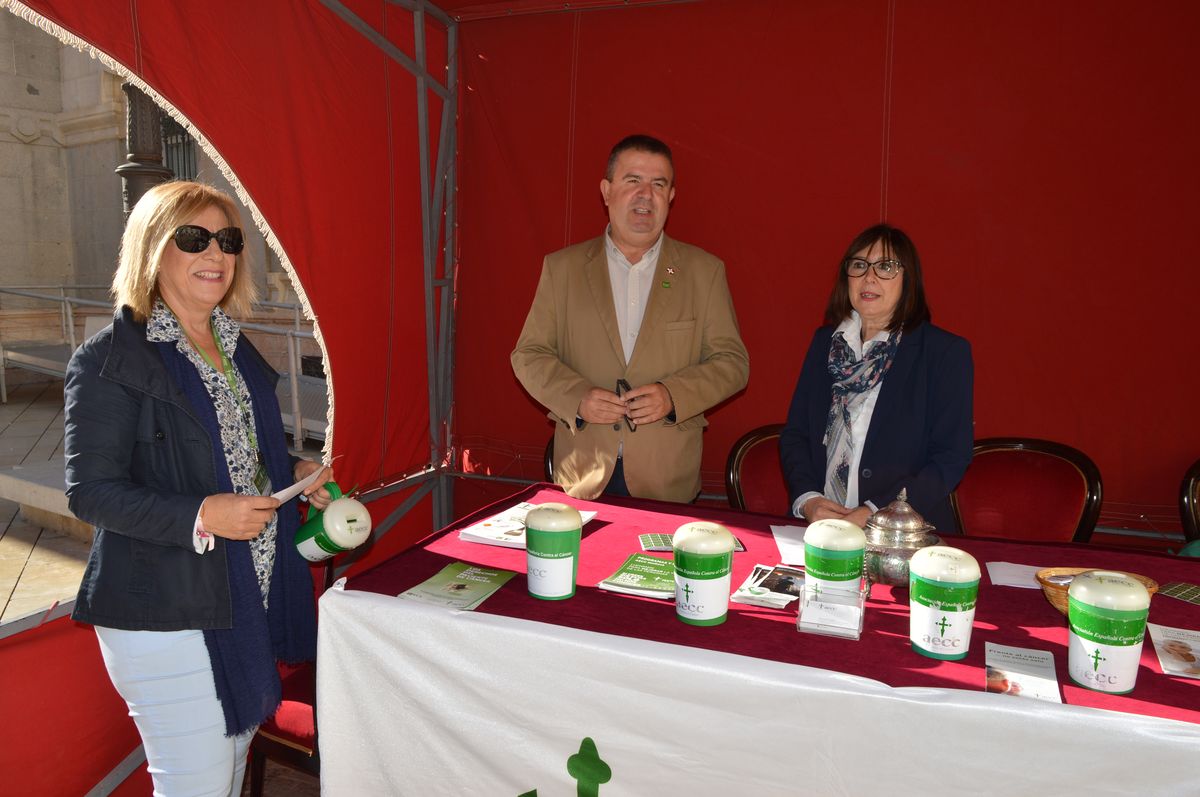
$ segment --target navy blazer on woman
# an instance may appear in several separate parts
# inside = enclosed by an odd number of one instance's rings
[[[968,341],[928,323],[904,331],[893,363],[885,375],[864,443],[859,470],[859,502],[869,501],[881,508],[895,499],[902,488],[907,488],[910,505],[942,532],[958,532],[948,496],[964,475],[973,455],[973,364]],[[815,332],[803,365],[780,440],[781,459],[791,502],[808,491],[824,493],[827,457],[823,439],[832,398],[832,377],[826,365],[834,326],[823,326]]]

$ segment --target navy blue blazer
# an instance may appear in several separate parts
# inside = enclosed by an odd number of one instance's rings
[[[907,488],[908,500],[917,511],[942,532],[958,532],[948,496],[962,478],[973,456],[973,361],[967,340],[927,323],[905,331],[892,364],[884,378],[865,441],[859,470],[859,500],[881,508],[895,499],[902,488]],[[826,365],[834,326],[823,326],[815,332],[803,365],[780,440],[781,460],[792,503],[807,491],[824,492],[827,450],[822,442],[832,398],[832,377]]]

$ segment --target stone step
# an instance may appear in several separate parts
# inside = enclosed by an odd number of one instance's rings
[[[19,504],[22,515],[32,523],[90,542],[93,534],[92,526],[74,517],[70,511],[65,493],[65,467],[63,458],[59,457],[43,462],[14,466],[0,470],[0,497]]]

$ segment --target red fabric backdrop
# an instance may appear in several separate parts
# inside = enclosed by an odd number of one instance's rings
[[[1187,235],[1200,209],[1194,185],[1200,173],[1199,72],[1187,62],[1194,30],[1200,29],[1200,5],[1182,0],[1135,6],[1120,2],[909,3],[764,0],[710,0],[700,3],[487,18],[488,4],[473,4],[461,29],[466,97],[461,133],[461,275],[457,428],[474,468],[534,476],[551,427],[512,376],[508,361],[546,252],[601,233],[606,220],[597,190],[609,146],[628,132],[646,131],[668,140],[677,155],[678,193],[667,230],[723,257],[752,365],[748,389],[713,414],[703,462],[706,491],[720,492],[724,458],[736,438],[753,426],[782,420],[811,333],[819,323],[838,258],[853,234],[882,217],[908,230],[921,250],[935,322],[970,339],[976,362],[976,436],[1043,436],[1082,448],[1098,462],[1106,484],[1105,521],[1119,524],[1144,511],[1160,529],[1178,529],[1176,493],[1183,471],[1200,453],[1192,400],[1200,384],[1193,361]]]
[[[557,14],[506,14],[562,6],[545,2],[449,3],[461,11],[460,254],[456,429],[470,467],[537,476],[549,425],[512,377],[507,359],[533,292],[543,253],[600,233],[605,220],[597,189],[608,147],[625,133],[642,130],[664,137],[676,151],[679,192],[668,230],[723,257],[753,363],[749,388],[713,414],[704,463],[707,490],[717,491],[727,448],[746,429],[782,418],[810,334],[818,322],[837,258],[853,233],[883,217],[909,230],[921,248],[936,321],[973,341],[977,370],[977,435],[1040,435],[1078,446],[1095,457],[1105,476],[1110,511],[1171,506],[1182,470],[1200,454],[1191,408],[1198,384],[1192,353],[1189,229],[1198,212],[1199,75],[1189,55],[1200,7],[1188,0],[976,3],[809,0],[710,0],[674,5],[634,4]],[[367,482],[421,465],[429,455],[414,79],[318,2],[26,0],[32,8],[122,63],[182,111],[221,152],[282,242],[319,317],[331,360],[339,476],[348,483]],[[35,793],[52,781],[38,761],[52,732],[41,696],[58,681],[31,677],[6,715],[30,718],[16,744],[3,745],[10,788]],[[413,51],[408,12],[385,0],[346,0],[345,5],[407,52]],[[372,558],[429,529],[427,501]],[[118,759],[93,761],[98,780]],[[459,507],[482,499],[464,485]],[[110,712],[111,706],[79,703],[75,710]]]

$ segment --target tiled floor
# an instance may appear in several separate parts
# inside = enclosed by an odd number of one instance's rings
[[[19,515],[17,503],[0,500],[0,622],[49,609],[55,602],[73,598],[82,576],[90,545],[86,542],[32,524]],[[8,404],[0,404],[0,468],[46,461],[62,455],[63,429],[62,381],[18,385],[10,390]],[[319,794],[319,781],[311,776],[268,762],[264,794],[277,797],[311,797]],[[320,450],[316,448],[305,452],[307,456],[320,458]],[[249,795],[249,779],[247,775],[243,794]]]
[[[74,597],[85,565],[89,547],[88,543],[30,523],[18,513],[17,504],[0,499],[0,621],[10,620],[33,612],[47,610],[54,602]],[[62,381],[24,384],[10,390],[8,403],[0,406],[0,467],[43,462],[61,455],[63,436],[62,411]]]

